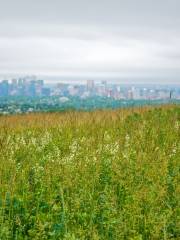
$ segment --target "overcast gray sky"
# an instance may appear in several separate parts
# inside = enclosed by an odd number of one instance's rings
[[[59,76],[61,80],[63,77],[71,79],[102,78],[113,79],[133,79],[138,82],[140,78],[144,81],[158,81],[164,83],[180,83],[180,0],[67,0],[0,0],[0,74],[4,76],[10,74],[32,74],[52,76]]]

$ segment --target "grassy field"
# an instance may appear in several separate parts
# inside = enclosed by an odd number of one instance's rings
[[[91,240],[105,239],[155,240],[180,239],[179,218],[179,188],[178,184],[179,172],[180,146],[180,106],[148,107],[119,110],[107,110],[92,112],[72,112],[57,114],[33,114],[18,116],[0,116],[0,240],[11,239],[42,239]]]

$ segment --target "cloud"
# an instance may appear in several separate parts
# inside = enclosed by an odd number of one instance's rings
[[[54,75],[85,76],[123,76],[146,76],[150,77],[159,76],[164,77],[171,76],[176,79],[180,78],[179,70],[180,64],[180,31],[179,27],[180,21],[179,13],[180,7],[180,1],[174,0],[154,1],[136,0],[132,1],[128,0],[124,1],[119,0],[105,1],[83,1],[79,0],[75,1],[70,0],[64,1],[58,0],[51,1],[46,0],[30,1],[4,1],[0,0],[1,5],[0,12],[0,73],[29,73]]]

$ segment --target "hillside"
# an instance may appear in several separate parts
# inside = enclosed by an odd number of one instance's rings
[[[160,239],[179,239],[180,235],[178,223],[179,209],[178,200],[180,196],[178,182],[180,147],[180,105],[168,105],[160,107],[149,107],[115,110],[107,110],[88,112],[49,113],[6,116],[0,116],[0,239],[62,239],[71,240],[82,239],[86,240],[127,239],[135,240]]]

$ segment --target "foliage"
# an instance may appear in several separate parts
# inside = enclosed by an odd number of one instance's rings
[[[180,119],[180,109],[178,105],[136,108],[122,110],[107,110],[91,112],[79,112],[32,114],[16,116],[0,116],[0,239],[54,239],[76,240],[81,239],[93,240],[106,239],[110,240],[117,239],[144,240],[153,239],[179,239],[180,235],[178,225],[179,207],[178,203],[179,191],[178,181],[179,173],[180,139],[179,135]]]
[[[99,109],[108,109],[106,108],[112,109],[142,106],[152,105],[173,104],[180,104],[180,99],[159,99],[155,100],[141,99],[121,99],[119,100],[107,97],[94,96],[83,99],[77,96],[68,96],[69,101],[61,102],[60,96],[38,97],[27,97],[9,96],[7,97],[0,97],[0,115],[7,114],[19,114],[31,112],[60,112],[76,110],[81,111],[91,111]]]

